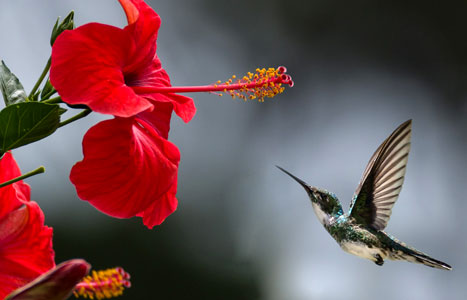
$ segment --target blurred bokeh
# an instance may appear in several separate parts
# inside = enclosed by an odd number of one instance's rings
[[[248,102],[207,94],[192,95],[199,111],[191,123],[185,124],[174,115],[170,138],[180,149],[182,156],[179,172],[178,210],[160,226],[148,231],[139,219],[121,220],[108,217],[77,197],[68,175],[73,164],[82,158],[81,139],[88,128],[105,117],[96,114],[63,128],[47,139],[13,152],[24,172],[44,164],[47,173],[27,180],[32,187],[32,197],[43,207],[47,224],[54,227],[54,244],[57,262],[76,257],[83,257],[97,269],[120,265],[132,274],[133,285],[121,299],[425,299],[460,299],[467,295],[467,226],[465,220],[467,171],[467,1],[430,1],[314,0],[310,1],[252,0],[221,1],[207,0],[173,0],[169,1],[146,1],[161,15],[162,21],[158,42],[158,53],[174,85],[208,84],[263,67],[285,65],[294,79],[295,87],[265,103]],[[317,221],[303,189],[274,166],[280,165],[313,185],[333,191],[347,208],[368,159],[380,143],[401,123],[411,118],[413,122],[412,147],[404,186],[386,231],[424,252],[453,266],[449,272],[409,263],[387,261],[383,267],[343,252]],[[100,22],[124,27],[126,20],[118,1],[68,0],[0,0],[0,56],[30,91],[50,54],[49,35],[56,18],[74,10],[76,23]]]

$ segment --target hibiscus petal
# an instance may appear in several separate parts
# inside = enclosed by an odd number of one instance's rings
[[[185,123],[188,123],[194,116],[196,112],[196,108],[194,104],[194,102],[192,98],[181,95],[171,93],[167,96],[171,98],[172,102],[173,100],[175,114],[176,113]]]
[[[141,58],[145,57],[151,60],[154,56],[156,51],[156,42],[161,22],[159,15],[149,6],[142,0],[119,0],[126,14],[129,25],[122,29],[131,35],[140,54],[138,57]]]
[[[31,281],[41,274],[54,267],[54,252],[52,246],[52,229],[44,225],[44,216],[37,203],[31,201],[26,203],[18,209],[14,210],[0,220],[0,283],[0,300],[13,290]]]
[[[170,79],[166,71],[162,67],[159,59],[156,55],[151,63],[141,68],[137,72],[133,71],[134,75],[126,75],[132,86],[162,87],[167,86],[167,87],[171,86]],[[172,93],[167,94],[154,93],[150,94],[139,94],[142,96],[155,102],[171,102],[174,106],[173,108],[175,112],[183,121],[187,123],[192,119],[196,112],[196,109],[192,98]]]
[[[168,192],[164,194],[161,198],[156,201],[144,211],[136,215],[143,218],[143,223],[150,229],[157,225],[159,225],[171,214],[177,209],[178,201],[175,196],[177,191],[177,179],[176,179]]]
[[[138,120],[142,120],[147,123],[164,139],[168,139],[168,135],[170,128],[170,122],[173,109],[173,104],[170,102],[156,102],[152,111],[148,111],[140,113],[137,116]]]
[[[70,104],[84,104],[88,106],[94,111],[124,117],[132,116],[153,106],[146,98],[135,94],[133,90],[125,84],[123,70],[124,66],[132,63],[136,50],[132,37],[126,32],[116,27],[95,23],[91,23],[79,27],[71,31],[66,31],[59,35],[52,48],[52,62],[50,74],[50,80],[64,101]]]
[[[18,181],[18,182],[11,184],[0,189],[0,219],[4,217],[6,214],[22,205],[22,202],[29,201],[30,197],[30,187],[22,181]],[[3,156],[0,161],[0,183],[2,183],[15,178],[21,176],[21,173],[19,168],[11,153],[7,151]]]
[[[169,191],[176,180],[180,155],[177,147],[159,135],[155,128],[143,119],[131,118],[116,118],[98,123],[87,132],[83,140],[83,147],[84,159],[73,167],[70,176],[71,181],[75,185],[80,198],[88,201],[99,210],[109,215],[120,218],[128,218],[142,213]]]
[[[120,3],[127,17],[128,24],[132,24],[132,23],[136,22],[139,16],[139,12],[134,3],[132,2],[134,1],[126,0],[119,0]]]

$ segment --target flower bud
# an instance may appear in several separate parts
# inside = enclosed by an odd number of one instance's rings
[[[56,39],[63,31],[68,30],[72,30],[74,27],[74,11],[71,11],[59,25],[59,22],[60,18],[57,18],[57,20],[52,31],[51,37],[50,40],[51,47],[54,43]]]
[[[81,259],[74,259],[65,262],[46,272],[35,280],[10,294],[5,300],[64,300],[68,298],[74,290],[76,285],[88,274],[90,267],[88,263]]]

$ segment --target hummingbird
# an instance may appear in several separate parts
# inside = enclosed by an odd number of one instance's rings
[[[313,209],[320,222],[328,232],[337,242],[343,250],[354,255],[371,260],[377,265],[382,266],[385,259],[396,260],[403,260],[415,263],[420,263],[437,269],[452,270],[451,266],[411,247],[383,231],[387,225],[390,218],[393,206],[398,198],[404,179],[410,146],[412,121],[408,120],[399,126],[377,149],[371,158],[365,170],[351,202],[349,213],[345,214],[336,195],[326,190],[311,186],[305,182],[279,166],[277,167],[298,182],[305,190],[310,198]]]

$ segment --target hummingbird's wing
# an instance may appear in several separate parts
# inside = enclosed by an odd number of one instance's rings
[[[369,226],[377,230],[383,230],[386,226],[389,220],[392,208],[397,199],[403,184],[410,147],[411,131],[411,120],[408,120],[397,128],[378,148],[371,158],[366,168],[352,200],[350,211],[350,216],[354,218],[358,223]]]

